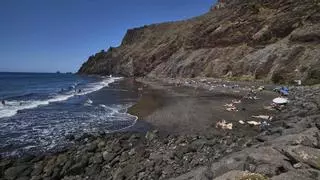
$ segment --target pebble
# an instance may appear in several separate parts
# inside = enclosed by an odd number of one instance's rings
[[[314,111],[314,106],[307,103],[317,98],[311,93],[315,90],[305,88],[304,93],[299,90],[291,90],[297,100],[291,101],[285,111],[281,112],[280,116],[273,119],[270,123],[278,123],[280,126],[273,127],[261,136],[258,136],[259,141],[252,137],[235,135],[231,131],[226,134],[216,135],[209,135],[205,137],[190,135],[170,135],[166,137],[161,137],[157,131],[151,131],[145,134],[129,132],[100,135],[96,137],[88,134],[76,140],[77,146],[66,151],[50,155],[45,155],[44,158],[35,158],[30,161],[7,160],[3,159],[0,160],[1,175],[7,179],[15,179],[19,177],[22,179],[80,179],[87,177],[87,179],[128,178],[154,179],[175,177],[187,173],[193,169],[206,166],[211,163],[218,162],[224,164],[220,160],[226,156],[237,158],[228,168],[238,163],[247,170],[251,171],[264,172],[270,176],[274,176],[278,173],[284,174],[287,170],[310,168],[309,164],[317,168],[314,159],[309,159],[299,163],[299,156],[288,150],[285,151],[291,154],[292,165],[288,162],[282,167],[276,165],[282,158],[274,159],[273,153],[279,153],[284,151],[276,151],[277,144],[272,144],[272,148],[267,150],[262,149],[275,137],[280,137],[290,132],[290,136],[296,136],[296,132],[302,132],[308,129],[320,129],[317,116],[320,110]],[[305,157],[309,157],[308,155],[316,154],[320,151],[315,147],[318,143],[316,136],[309,134],[310,137],[305,138],[298,142],[294,141],[288,142],[284,148],[291,147],[301,147],[300,151],[308,153]],[[243,163],[239,157],[235,157],[234,153],[248,147],[260,152],[250,154],[251,159],[246,156]],[[302,101],[300,104],[294,101]],[[305,94],[311,95],[306,98]],[[284,142],[289,141],[284,138]],[[302,166],[305,163],[309,165]],[[290,159],[288,154],[287,159]]]

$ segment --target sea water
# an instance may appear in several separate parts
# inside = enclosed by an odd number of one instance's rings
[[[120,90],[109,88],[110,84],[120,81],[120,77],[93,77],[70,74],[42,73],[0,73],[0,105],[0,154],[5,155],[18,155],[25,152],[46,151],[65,146],[69,143],[65,137],[68,135],[80,135],[84,133],[111,132],[124,129],[134,125],[138,117],[126,113],[126,109],[134,103],[134,99],[125,101],[119,101],[119,94]]]

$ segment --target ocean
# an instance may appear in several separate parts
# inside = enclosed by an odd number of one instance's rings
[[[137,101],[136,93],[132,89],[119,86],[120,77],[106,77],[82,76],[73,74],[41,73],[0,73],[0,155],[9,156],[13,156],[33,152],[46,152],[68,146],[71,142],[65,138],[70,135],[77,137],[89,132],[92,134],[102,132],[108,133],[125,129],[134,125],[138,118],[127,113],[127,109]]]

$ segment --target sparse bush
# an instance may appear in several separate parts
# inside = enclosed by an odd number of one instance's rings
[[[314,70],[310,70],[308,73],[308,75],[306,79],[304,84],[309,85],[320,84],[320,70],[318,69],[312,69]]]
[[[285,79],[282,74],[282,72],[274,72],[271,79],[273,83],[279,84],[277,83],[282,83],[286,80]]]
[[[265,176],[261,174],[255,173],[250,173],[248,174],[247,174],[240,178],[239,180],[267,180],[269,179]]]
[[[237,76],[229,77],[226,79],[233,81],[254,81],[255,79],[255,77],[251,75],[244,75],[240,76],[239,77]]]

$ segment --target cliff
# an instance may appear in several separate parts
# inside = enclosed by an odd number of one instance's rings
[[[107,52],[103,51],[92,56],[82,66],[79,71],[80,74],[92,74],[107,75],[111,74],[125,76],[175,77],[228,77],[270,80],[277,83],[291,82],[296,79],[302,79],[305,84],[311,84],[320,83],[320,0],[313,0],[227,0],[212,7],[208,13],[185,21],[156,24],[128,30],[120,46],[115,48],[109,48]]]

